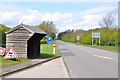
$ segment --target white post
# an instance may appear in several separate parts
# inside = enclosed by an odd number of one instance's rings
[[[93,45],[93,32],[92,34],[92,47]]]
[[[99,47],[100,45],[100,36],[99,38]]]
[[[92,38],[92,47],[93,45],[93,36]]]
[[[55,54],[55,44],[53,44],[53,54]]]

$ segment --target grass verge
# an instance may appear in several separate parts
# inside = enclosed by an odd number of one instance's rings
[[[105,46],[93,45],[83,44],[79,43],[75,43],[75,44],[87,46],[97,48],[109,50],[118,52],[118,46]],[[119,47],[120,47],[120,46],[119,45]]]
[[[0,56],[0,64],[1,62],[0,67],[3,67],[12,65],[24,62],[28,61],[30,60],[26,58],[22,58],[20,57],[16,59],[4,59],[3,56]]]
[[[57,44],[56,43],[56,41],[53,41],[53,43],[47,44],[49,43],[45,43],[41,44],[41,55],[40,53],[41,57],[46,58],[50,58],[60,56],[58,47],[56,47],[55,51],[56,50],[54,55],[53,53],[53,44]],[[20,58],[20,57],[16,59],[4,59],[3,56],[0,56],[0,64],[1,62],[0,67],[3,67],[12,65],[24,62],[29,61],[29,59],[25,58]],[[58,45],[56,45],[56,46],[57,46]]]
[[[108,50],[117,51],[118,51],[118,46],[104,46],[92,45],[94,46],[90,45],[88,46],[93,47],[95,47]]]
[[[55,54],[53,54],[53,44],[57,44],[56,43],[56,41],[51,42],[53,43],[47,43],[41,44],[41,55],[40,53],[41,57],[45,58],[49,58],[53,57],[60,56],[59,52],[58,47],[55,47]],[[58,45],[56,45],[56,46],[57,46]]]

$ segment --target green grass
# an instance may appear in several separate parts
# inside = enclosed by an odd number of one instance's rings
[[[58,47],[56,47],[56,51],[54,55],[53,52],[53,44],[57,44],[56,43],[56,41],[53,41],[53,43],[48,43],[44,44],[46,43],[42,44],[41,45],[41,55],[40,53],[41,57],[45,58],[49,58],[57,56],[59,56],[59,52]],[[56,45],[56,46],[57,46],[58,45]]]
[[[0,67],[2,67],[9,66],[15,64],[21,63],[27,61],[29,61],[29,59],[25,58],[20,58],[20,57],[16,59],[4,59],[3,56],[0,56],[0,64],[1,62]]]
[[[54,40],[53,43],[48,44],[48,43],[41,44],[41,55],[40,53],[41,57],[45,58],[49,58],[53,57],[60,56],[58,47],[56,47],[56,52],[57,53],[53,54],[53,44],[56,44],[56,43]],[[1,62],[0,67],[3,67],[12,65],[20,63],[27,61],[29,61],[29,59],[25,58],[20,58],[20,57],[16,59],[4,59],[3,56],[0,56],[0,64]],[[58,45],[56,45],[56,46],[57,46]]]
[[[79,43],[81,44],[78,43],[74,43],[76,44],[83,45],[91,47],[99,48],[109,50],[114,51],[118,51],[118,46],[105,46],[93,45],[83,44]]]
[[[114,51],[118,51],[118,46],[104,46],[92,45],[94,46],[90,45],[88,46],[93,47],[95,47],[105,49]]]

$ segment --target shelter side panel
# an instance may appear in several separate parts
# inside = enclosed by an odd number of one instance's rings
[[[13,48],[14,50],[18,55],[19,56],[23,57],[27,57],[27,42],[29,39],[33,34],[22,28],[23,29],[19,29],[12,32],[8,34],[6,34],[6,47],[7,51],[9,48]]]

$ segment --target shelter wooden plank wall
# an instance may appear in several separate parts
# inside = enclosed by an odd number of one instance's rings
[[[7,49],[12,48],[13,48],[16,53],[17,51],[18,56],[22,57],[26,57],[27,55],[27,42],[29,39],[33,34],[28,31],[22,27],[18,28],[18,29],[14,31],[9,34],[6,35],[6,47]],[[21,55],[20,56],[20,54],[21,54]]]

